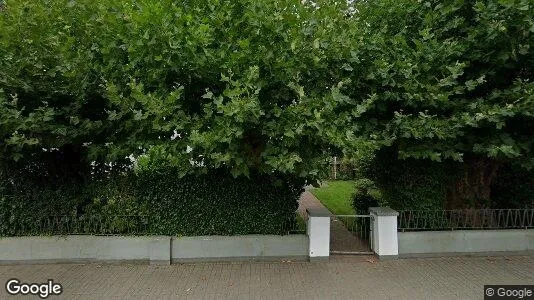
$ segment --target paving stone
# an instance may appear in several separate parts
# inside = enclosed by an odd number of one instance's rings
[[[334,256],[329,262],[313,263],[300,262],[290,263],[263,263],[259,262],[183,264],[167,266],[131,265],[69,264],[45,265],[12,265],[0,266],[0,281],[3,285],[11,278],[17,278],[25,282],[46,282],[49,278],[64,286],[64,294],[49,299],[483,299],[483,284],[534,284],[534,256],[488,257],[461,257],[410,259],[378,261],[369,256]],[[0,299],[20,298],[8,296],[3,287],[0,291]]]

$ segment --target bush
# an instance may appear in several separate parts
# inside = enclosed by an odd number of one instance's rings
[[[356,214],[368,214],[369,212],[369,208],[372,207],[376,207],[380,206],[377,200],[367,192],[356,192],[353,197],[353,206],[356,212]]]
[[[22,234],[43,234],[45,224],[41,224],[43,219],[61,216],[70,218],[82,215],[94,199],[106,194],[106,188],[114,185],[115,180],[108,179],[96,180],[85,180],[71,176],[63,176],[59,177],[46,173],[37,165],[32,165],[38,172],[27,170],[7,168],[3,166],[0,170],[0,236],[6,236]]]
[[[141,175],[137,183],[138,200],[149,207],[151,216],[155,218],[151,231],[157,234],[206,235],[265,234],[283,234],[295,219],[295,212],[298,207],[298,199],[302,191],[303,184],[299,181],[293,181],[286,177],[255,174],[251,175],[250,179],[243,177],[233,178],[226,172],[219,170],[205,175],[193,176],[187,176],[177,180],[179,170],[168,170],[161,172],[154,172]]]
[[[386,206],[387,204],[383,201],[380,193],[373,182],[370,180],[365,178],[361,178],[355,181],[356,188],[355,192],[352,197],[352,205],[357,215],[358,214],[367,214],[369,211],[369,207]]]
[[[358,213],[367,213],[368,208],[374,206],[389,206],[398,210],[432,210],[449,209],[446,205],[451,192],[457,187],[458,182],[465,184],[463,175],[468,171],[466,164],[447,162],[440,163],[421,160],[400,160],[395,157],[394,152],[382,151],[367,164],[363,164],[361,177],[366,176],[373,179],[361,178],[356,181],[356,192],[353,197],[353,206]],[[490,201],[482,207],[496,209],[506,209],[513,208],[518,209],[534,207],[534,170],[529,171],[517,166],[507,164],[500,167],[498,174],[492,181]],[[463,199],[467,208],[477,208],[476,202],[481,203],[481,199]]]
[[[287,177],[281,176],[252,174],[250,178],[242,177],[234,178],[226,171],[221,170],[198,176],[192,175],[179,178],[179,171],[175,169],[166,169],[154,172],[133,174],[133,172],[104,177],[94,178],[87,182],[58,182],[54,184],[38,185],[29,180],[7,176],[7,171],[0,172],[0,236],[53,234],[62,233],[72,233],[73,226],[84,227],[75,229],[84,234],[145,234],[193,236],[200,235],[273,234],[287,234],[289,229],[296,225],[295,214],[303,184],[300,180],[291,180]]]
[[[364,172],[376,185],[379,190],[380,190],[383,204],[397,210],[412,209],[412,210],[437,209],[443,209],[445,204],[447,194],[458,174],[461,169],[461,165],[453,162],[434,162],[429,160],[407,159],[402,160],[397,157],[394,150],[386,149],[379,152]]]
[[[515,208],[519,209],[528,208],[534,208],[534,169],[529,171],[509,165],[508,165],[501,168],[498,175],[494,180],[491,192],[492,208]]]

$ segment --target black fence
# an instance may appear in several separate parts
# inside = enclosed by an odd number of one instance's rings
[[[371,254],[372,234],[371,235],[372,225],[372,217],[369,215],[336,215],[331,217],[330,254]]]
[[[407,210],[399,212],[398,221],[398,231],[450,230],[460,229],[464,230],[473,229],[523,229],[534,228],[534,209],[467,209],[463,210]]]

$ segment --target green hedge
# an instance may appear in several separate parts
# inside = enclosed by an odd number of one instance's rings
[[[277,234],[285,234],[296,225],[295,214],[303,184],[298,180],[294,180],[282,175],[265,175],[251,174],[250,178],[243,177],[233,178],[228,172],[220,170],[197,176],[193,175],[180,178],[177,170],[161,170],[157,172],[109,176],[84,182],[68,182],[45,184],[7,176],[5,171],[1,173],[0,184],[0,236],[29,235],[40,235],[79,232],[87,234],[147,234],[192,236],[201,235]]]
[[[153,172],[139,178],[137,184],[138,200],[150,207],[150,214],[158,219],[153,224],[152,230],[159,234],[209,235],[264,234],[277,234],[284,233],[288,226],[293,226],[287,222],[294,222],[298,201],[303,185],[301,181],[293,181],[283,176],[272,176],[253,174],[250,179],[243,177],[233,178],[223,171],[216,171],[205,175],[195,176],[189,176],[178,180],[178,170],[170,170],[163,172]]]
[[[362,170],[363,175],[371,180],[370,186],[365,187],[356,193],[353,200],[353,205],[357,211],[366,211],[369,206],[380,204],[397,210],[408,209],[416,210],[435,209],[443,209],[448,190],[456,179],[461,169],[461,164],[453,162],[434,162],[429,160],[415,159],[398,159],[396,152],[391,149],[385,149],[378,152],[374,158]],[[380,192],[380,198],[369,192],[377,188]]]
[[[448,194],[466,169],[465,164],[454,162],[437,162],[412,159],[400,160],[391,149],[384,149],[376,154],[374,158],[361,165],[358,176],[363,178],[356,180],[356,191],[353,196],[352,205],[358,213],[367,213],[368,208],[372,206],[388,206],[398,210],[439,210],[445,208]],[[503,164],[499,169],[496,177],[492,179],[490,202],[487,207],[497,209],[507,209],[512,208],[521,209],[534,207],[534,170],[529,170],[508,164]]]
[[[527,170],[510,165],[506,165],[501,167],[497,176],[493,181],[491,192],[492,208],[514,208],[519,209],[530,208],[534,208],[534,169],[530,170]]]

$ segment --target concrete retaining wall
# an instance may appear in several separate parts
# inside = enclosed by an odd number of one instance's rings
[[[15,263],[26,263],[91,262],[95,261],[110,262],[142,262],[154,264],[168,264],[172,261],[205,261],[239,259],[244,260],[307,259],[308,249],[308,237],[304,235],[272,236],[265,235],[252,235],[250,236],[225,236],[172,238],[164,236],[129,237],[111,236],[51,236],[0,238],[0,264]]]
[[[11,262],[77,262],[100,261],[151,261],[158,262],[158,249],[153,245],[163,245],[159,252],[166,250],[167,254],[170,250],[170,237],[130,237],[108,236],[39,236],[37,237],[24,237],[0,238],[0,262],[6,263]]]
[[[299,260],[308,260],[308,253],[309,241],[307,235],[289,235],[283,236],[265,235],[227,236],[214,236],[192,237],[173,238],[172,243],[172,261],[177,262],[200,261],[250,260],[278,260],[282,259]]]
[[[438,231],[402,232],[398,232],[399,252],[399,256],[424,256],[442,254],[494,253],[503,252],[521,252],[534,251],[534,229],[509,229],[505,230],[472,230]]]

